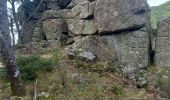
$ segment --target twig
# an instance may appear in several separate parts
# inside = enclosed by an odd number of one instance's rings
[[[38,100],[37,91],[37,86],[38,80],[36,80],[34,88],[34,95],[33,100]]]
[[[41,0],[39,4],[32,14],[25,20],[27,21],[37,12],[41,5],[44,0]]]

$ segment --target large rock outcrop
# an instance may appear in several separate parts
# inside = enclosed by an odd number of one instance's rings
[[[170,67],[170,18],[168,18],[163,20],[162,20],[158,22],[157,32],[156,37],[156,41],[155,56],[155,65],[159,67]]]
[[[66,0],[65,3],[61,3],[61,0],[49,0],[48,2],[46,1],[45,5],[47,6],[46,10],[41,13],[41,17],[38,20],[35,25],[36,26],[30,38],[35,41],[50,40],[58,40],[62,41],[73,48],[73,50],[84,52],[89,52],[95,55],[97,58],[96,60],[104,62],[107,61],[113,61],[121,63],[125,72],[129,73],[139,69],[147,67],[149,62],[149,36],[150,22],[149,18],[150,16],[149,7],[146,0],[86,0]]]
[[[75,0],[70,4],[74,4],[71,10],[68,14],[69,19],[67,19],[68,30],[71,35],[74,36],[74,41],[75,41],[72,45],[73,49],[79,51],[89,51],[96,55],[98,60],[103,62],[108,61],[113,61],[121,63],[124,67],[125,73],[129,73],[134,71],[148,66],[149,60],[149,34],[148,30],[149,12],[149,8],[146,0],[123,0],[125,1],[118,0]],[[76,1],[79,3],[74,2]]]

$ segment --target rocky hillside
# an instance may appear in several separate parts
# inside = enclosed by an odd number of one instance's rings
[[[74,97],[78,98],[82,96],[83,100],[87,100],[91,94],[93,98],[88,100],[106,100],[110,95],[112,100],[114,95],[121,100],[139,100],[141,96],[146,98],[141,100],[161,100],[159,94],[160,91],[164,91],[164,97],[168,98],[167,94],[169,94],[169,70],[164,76],[162,73],[158,75],[158,85],[154,83],[157,81],[157,77],[155,78],[157,72],[155,67],[148,67],[151,66],[155,66],[161,69],[163,69],[170,66],[169,60],[170,60],[169,50],[170,44],[169,32],[170,28],[170,18],[159,21],[157,34],[153,34],[150,18],[150,8],[146,0],[64,0],[34,0],[33,2],[29,1],[19,7],[18,13],[22,31],[19,35],[19,42],[16,48],[16,55],[28,56],[29,55],[40,55],[40,57],[50,60],[47,65],[44,60],[39,57],[37,61],[28,59],[30,61],[30,65],[26,63],[28,61],[24,59],[24,67],[22,69],[26,68],[24,76],[26,78],[30,78],[34,74],[42,70],[44,75],[43,69],[47,70],[49,65],[56,64],[51,76],[44,76],[40,78],[41,82],[39,87],[48,86],[41,91],[48,91],[55,97],[62,97],[70,98],[74,96],[71,100],[75,100]],[[129,91],[124,94],[127,94],[131,92],[130,88],[132,88],[133,93],[139,89],[138,95],[137,99],[132,98],[126,99],[127,96],[122,96],[122,89]],[[49,50],[53,51],[56,48],[60,50],[59,55],[62,54],[62,57],[57,54],[49,53]],[[68,95],[67,90],[74,95]],[[97,87],[94,92],[92,87]],[[75,89],[79,93],[75,93]],[[41,84],[41,83],[46,82],[46,84]],[[60,89],[64,91],[59,91]],[[43,63],[41,67],[41,63]],[[117,84],[113,85],[113,83]]]
[[[168,2],[166,2],[166,3],[159,6],[151,7],[151,17],[152,25],[155,29],[157,26],[157,22],[158,20],[163,18],[170,17],[170,1]]]
[[[71,4],[68,1],[67,7],[63,7],[59,5],[57,0],[55,1],[48,0],[48,2],[42,2],[39,7],[38,11],[32,15],[31,12],[36,6],[36,1],[26,4],[33,7],[25,12],[25,7],[20,6],[19,14],[22,16],[20,20],[23,29],[23,31],[19,38],[22,44],[33,42],[34,44],[38,42],[45,41],[49,42],[50,41],[55,41],[56,46],[60,46],[57,44],[62,44],[66,47],[66,51],[74,51],[71,53],[77,52],[79,53],[75,55],[88,57],[89,55],[94,56],[95,60],[104,62],[107,61],[112,61],[116,63],[120,63],[123,67],[125,73],[130,73],[136,70],[147,67],[149,63],[149,54],[148,56],[149,48],[149,33],[151,30],[150,22],[149,7],[146,0],[134,0],[133,2],[128,0],[121,2],[118,0],[112,0],[108,1],[102,0],[72,0]],[[32,45],[27,48],[33,47]]]

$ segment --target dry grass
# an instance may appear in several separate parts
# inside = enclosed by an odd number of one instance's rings
[[[149,94],[145,89],[138,89],[131,85],[131,82],[121,77],[121,76],[117,74],[113,71],[109,71],[101,70],[106,68],[107,70],[107,64],[98,62],[100,63],[92,64],[90,67],[89,64],[86,64],[84,62],[82,66],[80,63],[81,67],[76,64],[77,62],[73,60],[70,60],[62,54],[64,54],[62,51],[59,58],[59,61],[52,72],[51,73],[37,72],[38,73],[37,84],[36,88],[38,92],[38,94],[45,93],[50,94],[47,96],[41,96],[40,95],[39,100],[153,100],[155,99],[153,94]],[[33,82],[25,82],[25,84],[27,92],[27,96],[22,99],[24,100],[32,100],[34,92],[35,86],[35,81],[31,81]],[[2,86],[6,90],[2,92],[0,92],[0,97],[5,96],[10,96],[10,87],[8,82],[4,81],[0,82],[0,90]],[[46,58],[52,55],[48,52],[48,56],[47,53],[43,55],[42,56]],[[155,68],[149,68],[148,70],[152,72],[154,72]],[[91,67],[93,70],[96,66],[95,70],[91,71]]]

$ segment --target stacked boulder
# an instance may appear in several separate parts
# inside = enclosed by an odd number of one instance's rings
[[[67,24],[68,28],[69,34],[74,37],[75,42],[71,45],[74,50],[79,51],[84,51],[91,52],[97,56],[98,61],[111,61],[120,62],[124,67],[124,71],[128,73],[148,66],[149,60],[149,35],[148,30],[149,8],[146,0],[91,0],[72,0],[72,3],[67,7],[72,9],[68,14]]]
[[[63,16],[59,15],[61,14],[64,13],[59,11],[63,9],[72,1],[70,0],[35,0],[32,2],[29,0],[28,1],[26,0],[24,4],[19,7],[18,11],[19,21],[22,28],[22,32],[19,35],[19,40],[21,44],[26,44],[31,42],[35,40],[36,41],[40,41],[49,39],[50,40],[54,40],[58,39],[59,32],[60,34],[61,32],[61,28],[62,24],[61,20]]]
[[[150,26],[149,15],[149,7],[146,0],[71,0],[49,0],[46,4],[46,10],[42,12],[41,17],[36,20],[35,28],[31,34],[30,41],[35,40],[35,41],[50,40],[59,40],[65,43],[74,50],[82,53],[83,58],[88,58],[88,54],[96,60],[104,62],[109,61],[118,62],[122,64],[125,72],[129,73],[139,69],[147,67],[149,62],[149,30]]]
[[[158,23],[157,30],[156,39],[155,54],[155,65],[158,67],[169,67],[170,65],[170,18],[165,18],[167,19],[160,20]]]

